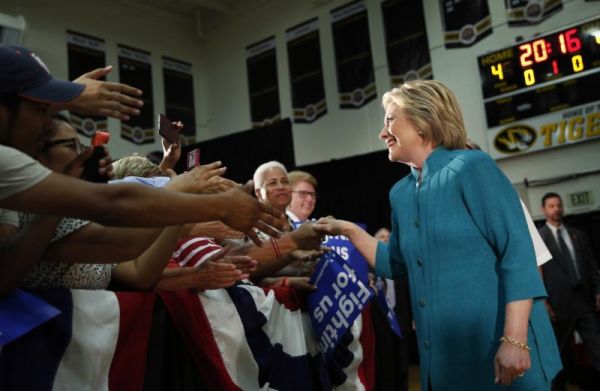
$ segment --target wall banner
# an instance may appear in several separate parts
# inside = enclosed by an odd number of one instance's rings
[[[440,4],[443,22],[445,47],[449,49],[467,47],[471,46],[492,33],[492,22],[488,6],[487,0],[440,0]]]
[[[320,47],[318,19],[316,18],[286,30],[288,61],[291,85],[293,116],[294,123],[311,123],[327,113]]]
[[[357,1],[332,10],[331,17],[335,54],[338,88],[339,108],[353,109],[360,108],[375,98],[377,94],[373,67],[367,11],[364,1]]]
[[[252,127],[260,127],[267,126],[281,119],[278,86],[275,37],[271,37],[252,45],[246,48],[247,59],[246,59],[250,100],[250,106]]]
[[[106,67],[105,41],[99,38],[68,30],[67,35],[68,69],[69,80],[73,80],[86,73],[98,68]],[[100,116],[91,116],[74,112],[70,112],[70,120],[73,125],[79,134],[90,137],[98,130],[107,131],[107,118]],[[99,80],[107,79],[104,77]]]
[[[505,4],[507,19],[509,26],[520,26],[538,24],[563,9],[562,0],[505,0]]]
[[[196,125],[195,110],[194,91],[192,65],[186,62],[177,60],[164,56],[162,58],[165,98],[165,115],[172,121],[182,121],[184,125],[183,129],[180,133],[180,140],[182,146],[193,144],[196,142]]]
[[[432,79],[433,75],[423,9],[421,0],[388,0],[381,3],[383,17],[387,58],[391,85],[395,86],[407,81],[418,79]]]
[[[156,134],[154,119],[155,121],[153,102],[152,73],[151,56],[149,52],[129,47],[122,45],[118,45],[118,58],[120,82],[133,86],[142,90],[143,94],[141,98],[144,103],[139,116],[132,116],[128,122],[121,121],[121,137],[136,144],[144,144],[153,143]]]
[[[497,159],[530,153],[592,140],[600,138],[600,101],[573,107],[543,115],[518,121],[502,126],[494,127],[488,131],[488,149],[491,155]]]

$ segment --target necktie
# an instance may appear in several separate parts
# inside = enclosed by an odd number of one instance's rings
[[[571,253],[564,240],[562,236],[562,229],[558,228],[556,232],[558,245],[564,259],[569,266],[571,277],[573,287],[579,284],[581,278],[578,266],[575,259],[571,255]]]

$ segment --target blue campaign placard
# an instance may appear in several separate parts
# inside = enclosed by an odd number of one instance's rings
[[[61,311],[39,298],[29,293],[19,289],[17,289],[6,297],[0,299],[0,347],[28,332],[39,325],[47,321],[61,313]]]
[[[309,282],[318,288],[308,296],[307,301],[309,314],[315,333],[320,351],[328,358],[331,354],[342,337],[360,314],[366,304],[373,296],[372,291],[360,280],[350,264],[335,252],[329,252],[322,257]]]
[[[402,338],[401,330],[394,311],[389,305],[386,296],[385,285],[381,277],[377,277],[375,285],[377,291],[376,294],[377,299],[377,303],[380,308],[385,314],[391,329],[398,337]]]

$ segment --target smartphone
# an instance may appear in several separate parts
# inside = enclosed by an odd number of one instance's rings
[[[104,183],[108,182],[108,176],[99,174],[99,161],[107,155],[103,145],[109,142],[110,136],[109,132],[96,131],[92,137],[91,144],[94,149],[92,156],[85,162],[82,177],[86,180],[98,183]]]
[[[189,152],[188,151],[187,160],[187,170],[191,170],[195,167],[200,165],[200,149],[195,149]]]
[[[179,133],[179,128],[173,125],[171,121],[163,114],[159,114],[158,119],[158,131],[160,135],[172,144],[180,144]]]

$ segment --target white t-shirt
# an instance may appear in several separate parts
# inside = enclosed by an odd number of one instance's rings
[[[0,200],[4,199],[28,189],[37,184],[50,175],[51,171],[30,157],[15,149],[6,146],[0,145]]]
[[[537,266],[540,266],[552,259],[552,256],[540,235],[536,226],[535,225],[531,216],[522,200],[521,199],[521,204],[523,209],[526,220],[530,234],[534,247],[537,262]]]

